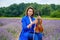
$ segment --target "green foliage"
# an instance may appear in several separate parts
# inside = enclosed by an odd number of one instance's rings
[[[50,8],[48,5],[45,5],[42,9],[42,15],[49,16],[50,14],[51,9]]]
[[[51,5],[46,4],[42,4],[32,3],[21,3],[19,4],[13,4],[7,7],[0,7],[0,17],[21,17],[25,15],[25,12],[28,7],[31,6],[33,7],[35,11],[35,15],[33,16],[37,16],[37,12],[40,12],[40,14],[38,15],[43,16],[48,16],[55,17],[59,17],[58,13],[59,15],[59,13],[60,12],[53,13],[58,10],[59,11],[60,9],[60,5],[50,4]]]
[[[60,11],[57,10],[51,13],[51,17],[55,17],[60,18]]]

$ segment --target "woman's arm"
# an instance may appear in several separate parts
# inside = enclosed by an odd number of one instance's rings
[[[37,20],[35,20],[27,26],[27,28],[31,28],[33,24],[36,24],[37,22]]]
[[[27,28],[32,28],[30,27],[34,24],[37,24],[38,22],[37,18],[38,19],[40,19],[41,20],[41,24],[42,24],[42,19],[39,15],[34,21],[27,26]]]
[[[24,18],[23,17],[21,21],[22,23],[22,28],[25,30],[29,29],[27,27],[27,26],[26,22]]]
[[[32,27],[32,25],[36,23],[36,22],[35,18],[34,21],[28,25],[27,26],[24,16],[21,21],[22,23],[22,27],[25,31],[26,30]]]

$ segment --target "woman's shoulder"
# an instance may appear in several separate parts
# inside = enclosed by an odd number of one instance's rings
[[[28,19],[28,16],[23,16],[22,19]],[[34,17],[30,17],[34,20],[36,19]]]
[[[27,18],[27,16],[23,16],[22,19],[22,20]]]

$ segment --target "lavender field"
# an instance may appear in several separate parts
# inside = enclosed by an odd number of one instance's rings
[[[0,18],[0,40],[18,40],[18,38],[20,34],[22,28],[21,25],[21,19],[19,18]],[[44,33],[43,31],[44,34],[43,39],[44,40],[60,40],[60,20],[43,20]]]

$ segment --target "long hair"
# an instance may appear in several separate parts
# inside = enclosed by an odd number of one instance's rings
[[[34,15],[34,8],[32,7],[28,7],[26,10],[25,15],[29,16],[28,15],[28,10],[31,9],[33,10],[33,14],[30,16],[33,17]]]

